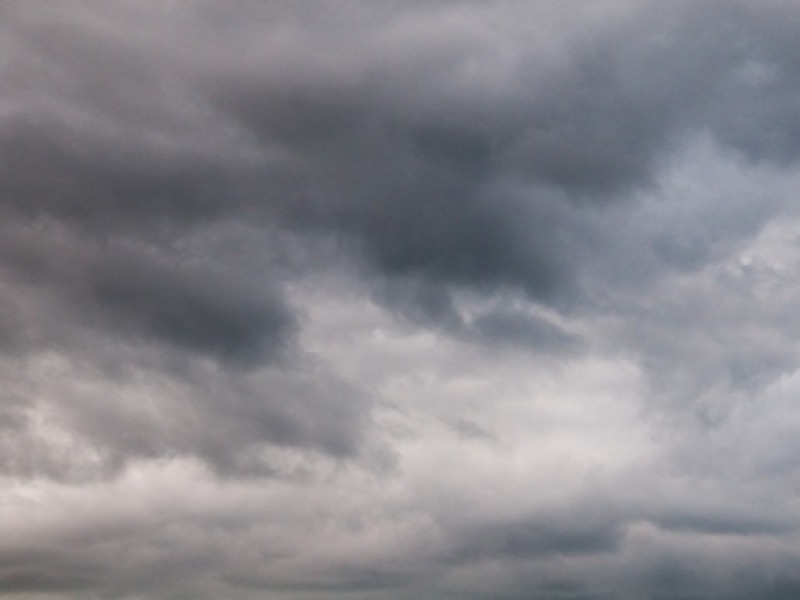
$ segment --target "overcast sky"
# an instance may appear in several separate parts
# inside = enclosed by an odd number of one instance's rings
[[[795,600],[800,593],[800,4],[793,0],[256,1],[12,0],[0,5],[0,597],[10,600],[678,600]]]

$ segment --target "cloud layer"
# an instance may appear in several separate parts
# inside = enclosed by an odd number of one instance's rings
[[[607,1],[595,2],[197,2],[11,2],[0,8],[0,440],[0,595],[11,599],[350,598],[784,599],[800,594],[798,352],[796,348],[800,217],[793,198],[800,183],[800,12],[792,3]]]

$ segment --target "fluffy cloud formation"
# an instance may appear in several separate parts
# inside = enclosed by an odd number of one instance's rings
[[[792,3],[607,1],[595,2],[197,2],[12,2],[0,7],[0,302],[0,595],[10,598],[315,598],[782,599],[800,594],[798,353],[796,348],[800,215],[795,205],[800,154],[800,12]]]

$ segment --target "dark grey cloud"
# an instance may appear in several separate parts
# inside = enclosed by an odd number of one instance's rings
[[[548,522],[538,520],[531,522],[520,522],[504,524],[485,524],[465,540],[459,560],[482,558],[499,559],[503,557],[511,557],[515,559],[523,559],[545,555],[576,555],[612,552],[618,548],[622,537],[622,532],[618,523],[580,523],[580,515],[574,514],[568,519],[554,519]]]
[[[795,408],[798,213],[792,202],[798,181],[798,11],[790,2],[548,2],[199,2],[6,3],[0,12],[0,258],[0,499],[0,575],[0,595],[48,594],[76,598],[347,597],[603,598],[787,598],[797,591],[797,417]]]
[[[287,32],[277,25],[275,46],[254,40],[253,52],[264,51],[264,61],[241,64],[235,56],[222,75],[207,77],[198,84],[219,111],[257,137],[262,147],[286,152],[298,183],[286,192],[285,179],[268,180],[264,211],[297,231],[338,236],[351,241],[375,274],[410,288],[409,301],[422,311],[447,312],[453,289],[519,288],[536,300],[563,305],[580,292],[589,274],[580,266],[615,234],[597,229],[596,212],[609,211],[608,226],[611,231],[627,211],[619,204],[656,185],[657,172],[694,135],[707,133],[723,145],[754,160],[781,163],[793,160],[789,151],[776,161],[765,131],[776,130],[789,137],[793,121],[789,88],[767,94],[777,107],[764,110],[762,98],[767,72],[783,86],[792,86],[786,48],[767,50],[774,42],[763,22],[772,19],[740,6],[678,4],[655,12],[635,9],[618,22],[584,30],[579,10],[574,41],[552,64],[538,54],[537,32],[515,27],[513,13],[477,7],[406,9],[365,17],[372,28],[348,36],[349,10],[322,25],[299,9],[287,19]],[[683,241],[683,233],[670,232],[656,244],[653,268],[699,266],[708,258],[702,247],[709,238]],[[500,20],[513,49],[511,58],[499,54],[494,30],[465,25],[452,15]],[[398,48],[405,37],[423,49]],[[763,150],[753,141],[764,132]],[[749,129],[733,136],[736,127]]]
[[[566,30],[579,38],[549,62],[537,53],[545,32],[518,27],[514,10],[494,10],[476,5],[366,9],[357,3],[337,11],[270,5],[248,8],[242,17],[198,9],[181,29],[182,39],[153,39],[162,56],[141,45],[139,23],[116,33],[98,27],[78,43],[68,27],[42,17],[24,21],[43,59],[75,79],[71,110],[90,110],[119,129],[117,134],[77,131],[53,113],[41,125],[8,126],[7,142],[16,157],[6,184],[20,210],[71,217],[97,231],[137,221],[169,228],[230,214],[251,214],[307,235],[327,234],[350,240],[373,270],[390,280],[425,282],[446,305],[450,288],[513,286],[540,300],[554,303],[580,286],[578,267],[587,251],[586,238],[607,233],[586,230],[586,211],[600,210],[640,188],[652,185],[655,172],[689,134],[706,129],[722,142],[758,160],[772,161],[771,149],[758,153],[754,136],[774,130],[791,136],[791,68],[767,27],[774,11],[765,17],[743,7],[675,5],[656,12],[635,7],[623,19],[591,29],[583,10]],[[119,137],[138,130],[143,118],[147,128],[174,132],[175,140],[191,142],[190,129],[241,131],[237,142],[261,154],[255,162],[192,146],[170,156],[142,136]],[[496,49],[500,33],[468,21],[484,17],[506,28],[510,57]],[[765,94],[778,106],[769,110],[755,100],[770,77],[786,87]],[[667,239],[660,243],[668,260],[683,253],[679,242]],[[97,13],[110,26],[121,26],[110,8]],[[267,32],[247,25],[260,19],[269,23]],[[751,130],[735,136],[733,123]],[[101,85],[103,75],[112,78],[116,86]],[[168,21],[178,15],[156,11]],[[36,175],[48,163],[47,177]]]
[[[118,322],[132,321],[132,331],[158,336],[179,346],[222,357],[250,362],[269,350],[263,345],[275,346],[279,344],[282,332],[288,328],[291,320],[287,310],[279,301],[271,299],[268,290],[243,287],[241,281],[233,280],[211,270],[193,272],[188,267],[139,264],[128,257],[111,256],[89,270],[87,286],[87,294],[93,303],[109,311],[111,320]]]
[[[86,309],[82,325],[133,337],[154,338],[186,349],[236,362],[251,363],[266,354],[277,354],[292,324],[292,317],[276,290],[270,288],[269,282],[248,282],[234,276],[236,267],[179,252],[156,252],[151,248],[128,244],[90,241],[86,243],[64,235],[64,230],[56,226],[35,225],[7,229],[4,242],[6,266],[12,279],[35,288],[40,287],[79,314]]]

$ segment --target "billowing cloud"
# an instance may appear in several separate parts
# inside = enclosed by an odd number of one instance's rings
[[[12,2],[0,7],[0,399],[0,596],[11,598],[331,598],[794,598],[800,590],[798,515],[798,317],[800,137],[798,10],[792,3],[607,1],[595,2],[198,2]]]

